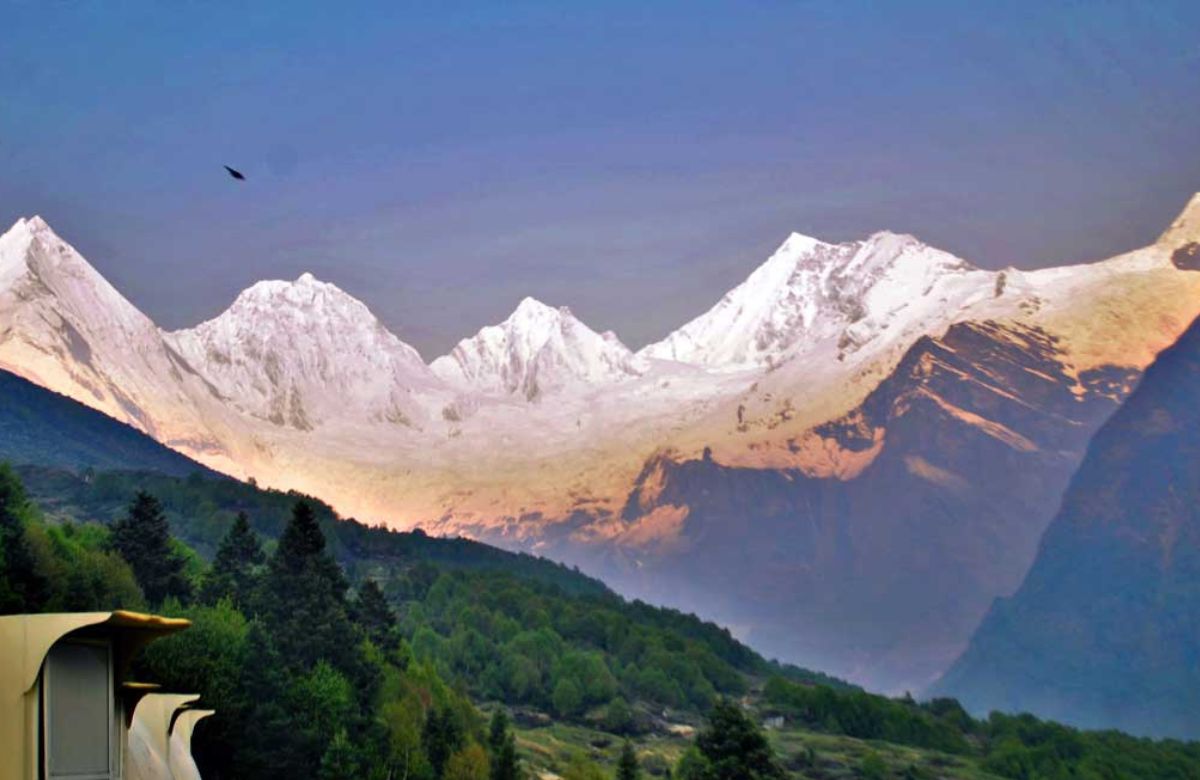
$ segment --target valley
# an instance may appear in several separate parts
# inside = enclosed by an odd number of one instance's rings
[[[208,468],[265,486],[319,496],[347,517],[440,535],[462,535],[578,565],[631,595],[696,611],[733,626],[741,637],[786,660],[818,667],[882,691],[921,690],[953,661],[993,599],[1015,590],[1089,437],[1135,385],[1141,370],[1200,313],[1200,275],[1174,259],[1200,236],[1198,197],[1153,245],[1097,263],[1033,271],[987,271],[902,234],[884,233],[838,245],[796,234],[716,306],[657,343],[632,352],[613,334],[597,334],[564,309],[525,299],[511,317],[428,364],[352,296],[310,275],[253,285],[218,317],[185,331],[165,332],[138,311],[41,218],[22,220],[0,238],[0,367],[135,427]]]

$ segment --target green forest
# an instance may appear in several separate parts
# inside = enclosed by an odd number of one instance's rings
[[[1191,778],[1200,772],[1200,745],[1079,731],[1023,715],[974,719],[952,700],[887,699],[812,672],[767,661],[720,628],[690,615],[625,600],[574,570],[527,555],[514,555],[471,542],[392,532],[338,518],[320,502],[222,479],[111,472],[80,474],[0,465],[0,611],[6,613],[129,608],[191,618],[193,628],[149,646],[136,667],[139,676],[175,690],[199,692],[217,714],[196,730],[194,752],[206,778],[517,778],[548,770],[567,780],[661,776],[701,780],[801,777]],[[587,734],[551,756],[538,748],[540,736]],[[962,769],[936,775],[936,765]]]

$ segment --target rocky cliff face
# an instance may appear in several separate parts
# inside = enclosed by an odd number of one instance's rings
[[[1115,728],[1145,734],[1200,738],[1200,404],[1200,323],[1196,323],[1148,369],[1138,388],[1095,436],[1057,514],[1046,533],[1028,576],[1014,596],[997,601],[970,642],[970,647],[937,685],[935,690],[960,697],[971,708],[1027,711],[1088,727]]]
[[[675,602],[730,623],[780,656],[889,690],[923,685],[956,655],[991,599],[1016,588],[1086,439],[1146,365],[1200,313],[1200,273],[1190,270],[1192,248],[1200,239],[1200,199],[1195,199],[1158,242],[1102,262],[1030,271],[986,271],[904,234],[885,232],[838,245],[794,234],[738,288],[664,340],[633,355],[613,334],[598,334],[569,313],[527,299],[503,324],[487,327],[429,366],[352,296],[310,276],[252,285],[225,313],[190,330],[164,334],[40,219],[22,220],[0,239],[0,366],[116,417],[212,468],[268,486],[316,495],[360,519],[486,539],[595,566],[650,600]]]
[[[766,651],[799,658],[879,688],[916,690],[931,681],[957,654],[995,595],[1017,587],[1087,440],[1136,380],[1136,371],[1113,369],[1078,372],[1046,332],[1016,325],[985,322],[954,325],[940,338],[922,338],[907,352],[894,372],[854,411],[811,432],[820,445],[864,462],[854,479],[813,477],[798,470],[765,470],[724,466],[709,457],[681,460],[664,453],[647,463],[622,512],[621,555],[604,557],[611,577],[648,593],[687,593],[679,605],[719,614]]]

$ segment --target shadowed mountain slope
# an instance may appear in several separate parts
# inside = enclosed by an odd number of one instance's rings
[[[1147,370],[1138,388],[1095,436],[1020,590],[1011,598],[997,600],[963,655],[938,684],[937,691],[959,696],[972,709],[1023,710],[1085,726],[1118,728],[1136,733],[1198,737],[1200,733],[1200,403],[1200,325],[1198,321]]]

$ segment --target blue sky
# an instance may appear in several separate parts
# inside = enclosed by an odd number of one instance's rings
[[[168,328],[189,325],[220,312],[243,287],[261,278],[293,278],[307,269],[359,297],[429,359],[484,324],[501,320],[526,293],[571,309],[598,330],[613,328],[633,347],[654,340],[706,308],[757,265],[792,229],[839,241],[885,228],[908,232],[990,268],[1092,260],[1146,243],[1170,221],[1200,181],[1200,3],[692,2],[154,4],[0,2],[0,221],[39,212],[144,311]],[[248,174],[244,185],[224,176],[226,162]]]

